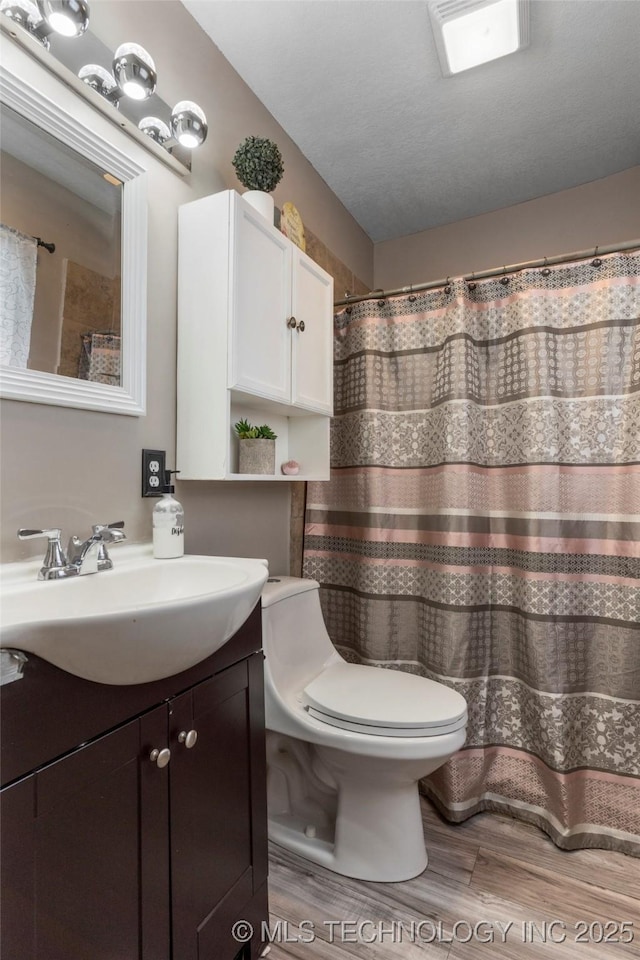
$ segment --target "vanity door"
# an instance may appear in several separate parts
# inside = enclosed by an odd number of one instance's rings
[[[14,958],[22,960],[35,960],[35,934],[33,900],[35,860],[34,839],[35,776],[30,775],[4,788],[0,793],[0,897],[0,957]]]
[[[2,925],[1,956],[11,960],[170,960],[167,820],[168,804],[168,773],[148,759],[155,741],[166,747],[167,711],[164,705],[48,765],[2,791]]]
[[[36,796],[34,826],[35,864],[35,958],[39,960],[111,960],[117,956],[136,958],[140,956],[139,781],[138,775],[140,740],[138,720],[132,722],[36,772]]]
[[[232,925],[243,918],[255,923],[256,933],[250,956],[257,956],[261,922],[266,916],[266,821],[262,657],[260,652],[193,688],[170,703],[169,740],[171,747],[170,780],[173,957],[177,960],[234,960],[241,946],[232,939]]]

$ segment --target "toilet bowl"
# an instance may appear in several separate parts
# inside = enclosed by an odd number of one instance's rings
[[[467,713],[464,697],[442,684],[400,671],[347,663],[333,646],[322,618],[317,581],[277,576],[266,583],[262,593],[262,621],[265,662],[265,698],[267,741],[267,783],[269,836],[274,842],[338,873],[358,879],[385,882],[407,880],[423,872],[427,863],[417,781],[439,767],[464,744]]]

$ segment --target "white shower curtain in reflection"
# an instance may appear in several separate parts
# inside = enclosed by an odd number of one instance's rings
[[[0,223],[0,364],[26,369],[29,355],[36,279],[37,253],[37,243],[34,238],[27,236],[8,226]]]

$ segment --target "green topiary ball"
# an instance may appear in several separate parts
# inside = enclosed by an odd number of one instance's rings
[[[284,174],[284,166],[281,154],[277,145],[269,139],[249,136],[239,146],[232,161],[238,178],[247,189],[268,192],[274,190]]]

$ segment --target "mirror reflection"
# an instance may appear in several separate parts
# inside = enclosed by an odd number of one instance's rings
[[[2,109],[2,150],[0,158],[0,186],[2,197],[0,212],[0,362],[15,368],[32,370],[117,386],[121,385],[121,250],[122,182],[108,171],[101,169],[3,104]]]

